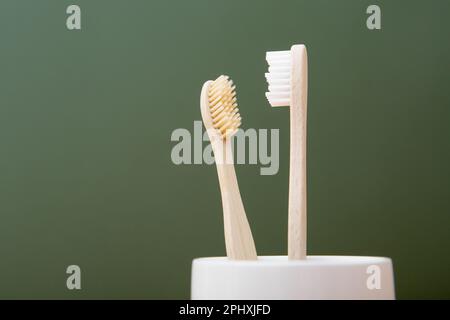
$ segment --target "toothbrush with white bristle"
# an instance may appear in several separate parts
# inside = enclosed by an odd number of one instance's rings
[[[289,182],[289,204],[288,227],[288,259],[293,260],[306,259],[307,225],[306,147],[307,123],[307,53],[305,45],[293,45],[289,51],[272,51],[265,54],[269,66],[267,75],[268,89],[266,96],[271,106],[275,107],[290,106],[290,159]]]

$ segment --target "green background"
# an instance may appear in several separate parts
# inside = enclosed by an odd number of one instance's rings
[[[189,298],[190,264],[193,257],[224,255],[220,194],[214,166],[172,164],[170,135],[175,128],[193,129],[193,120],[200,120],[199,95],[202,83],[225,72],[236,82],[244,128],[280,128],[280,172],[273,176],[259,176],[259,165],[239,165],[237,169],[241,190],[259,254],[282,254],[286,252],[289,111],[284,108],[272,109],[265,100],[265,51],[288,49],[292,43],[306,43],[309,55],[308,156],[308,249],[310,254],[378,255],[393,257],[398,298],[450,298],[450,178],[449,17],[449,1],[274,1],[171,1],[3,0],[0,7],[0,298]],[[373,32],[366,28],[366,7],[372,3],[382,6],[382,30]],[[82,9],[82,31],[66,30],[66,7],[75,2]],[[82,291],[66,289],[66,266],[76,264],[82,268]]]

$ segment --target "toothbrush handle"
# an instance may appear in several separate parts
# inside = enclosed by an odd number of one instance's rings
[[[238,260],[257,260],[257,255],[250,227],[246,216],[239,189],[234,167],[232,153],[231,142],[228,138],[225,142],[218,141],[212,145],[215,156],[221,192],[224,218],[224,227],[227,256],[231,259]]]
[[[307,103],[307,57],[306,48],[302,45],[295,45],[291,48],[292,54],[292,83],[290,117],[290,165],[289,188],[289,211],[288,234],[288,257],[293,260],[306,259],[307,233],[307,175],[306,171]]]

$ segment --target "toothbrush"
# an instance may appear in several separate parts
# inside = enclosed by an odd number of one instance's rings
[[[275,51],[267,52],[266,57],[269,67],[269,72],[265,74],[268,84],[268,91],[266,95],[271,107],[290,106],[290,158],[289,181],[289,204],[288,227],[288,259],[293,260],[306,259],[307,226],[306,165],[307,87],[307,53],[305,45],[293,45],[289,51]]]
[[[208,133],[214,154],[218,175],[221,192],[223,211],[225,240],[227,256],[231,259],[236,260],[256,260],[257,256],[255,246],[240,194],[233,162],[231,138],[237,131],[241,123],[241,118],[237,106],[235,88],[232,81],[226,76],[222,75],[213,81],[207,81],[202,88],[200,102],[201,112],[204,125]]]

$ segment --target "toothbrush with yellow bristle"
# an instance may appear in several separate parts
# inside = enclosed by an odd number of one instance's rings
[[[307,226],[306,169],[306,149],[307,105],[307,53],[305,45],[293,45],[290,50],[284,51],[272,51],[266,53],[266,57],[269,67],[269,71],[266,75],[268,86],[268,91],[266,96],[271,106],[276,107],[288,106],[290,111],[290,152],[288,226],[288,258],[292,260],[306,259]]]
[[[241,123],[241,119],[237,105],[235,87],[232,81],[227,76],[221,75],[215,80],[206,81],[202,88],[200,102],[201,112],[204,125],[208,133],[215,159],[221,192],[223,211],[226,250],[228,258],[235,260],[257,260],[257,255],[250,227],[246,215],[240,194],[239,188],[234,168],[233,160],[231,139],[238,129]]]

